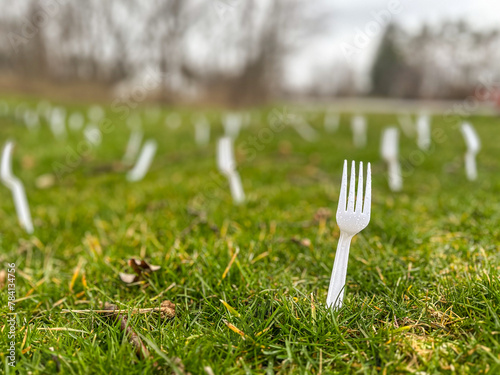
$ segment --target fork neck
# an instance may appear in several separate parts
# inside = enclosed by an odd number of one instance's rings
[[[354,236],[354,234],[351,234],[347,232],[341,230],[340,236],[339,238],[339,242],[349,241],[349,243]]]

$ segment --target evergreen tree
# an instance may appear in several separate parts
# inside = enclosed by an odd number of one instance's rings
[[[398,77],[406,65],[403,57],[398,48],[396,39],[399,31],[396,25],[391,23],[387,28],[382,39],[371,70],[371,94],[375,96],[380,96],[385,97],[393,95],[397,85]]]

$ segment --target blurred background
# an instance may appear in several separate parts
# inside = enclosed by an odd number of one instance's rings
[[[385,99],[384,103],[398,103],[394,99],[406,101],[425,100],[430,101],[463,100],[471,96],[490,107],[500,106],[500,4],[485,0],[437,1],[371,0],[308,0],[130,0],[84,1],[70,0],[0,0],[0,94],[29,94],[56,100],[87,101],[108,101],[133,95],[135,86],[149,78],[155,84],[146,91],[147,100],[170,104],[184,103],[203,106],[244,107],[279,101],[345,103],[344,98]]]

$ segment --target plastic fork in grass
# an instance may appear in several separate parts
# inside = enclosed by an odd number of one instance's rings
[[[369,162],[367,168],[366,189],[363,195],[363,163],[360,161],[356,197],[355,194],[356,189],[355,176],[355,161],[352,162],[349,191],[348,197],[347,195],[347,159],[344,164],[340,194],[336,217],[338,225],[340,229],[340,235],[327,297],[327,307],[341,308],[344,295],[349,252],[351,240],[353,237],[367,226],[370,220],[371,194],[371,168]]]
[[[217,150],[217,160],[219,171],[226,176],[229,182],[231,193],[235,204],[242,204],[245,200],[245,196],[240,177],[236,169],[236,165],[234,157],[233,142],[232,137],[226,136],[219,139]]]
[[[21,225],[26,231],[27,233],[32,234],[34,230],[29,206],[24,187],[20,179],[13,175],[12,168],[12,155],[14,144],[12,141],[8,141],[5,146],[2,155],[0,167],[0,179],[12,192],[15,206],[19,221]]]

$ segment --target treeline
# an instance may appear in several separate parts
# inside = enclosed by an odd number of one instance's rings
[[[6,74],[22,78],[23,82],[42,80],[71,85],[79,82],[115,90],[118,94],[132,91],[144,77],[154,71],[160,80],[154,91],[147,93],[164,102],[187,100],[221,103],[236,106],[262,103],[272,98],[296,96],[323,97],[370,95],[380,97],[425,98],[464,98],[471,94],[482,76],[499,81],[500,36],[498,32],[477,32],[462,22],[447,23],[438,27],[425,27],[418,33],[410,33],[396,24],[390,24],[381,38],[367,85],[359,85],[360,75],[345,58],[334,61],[319,61],[308,87],[293,92],[287,85],[286,65],[292,55],[324,33],[327,26],[335,21],[335,16],[308,0],[146,0],[17,0],[13,2],[2,0],[3,4],[0,14],[0,77]]]
[[[392,97],[434,99],[462,99],[474,93],[481,80],[486,80],[500,84],[500,35],[498,31],[481,32],[473,30],[465,22],[450,22],[438,27],[423,27],[419,33],[411,34],[395,24],[389,25],[380,43],[371,71],[371,95],[382,97]]]
[[[249,0],[153,0],[149,1],[133,0],[19,0],[7,6],[0,16],[0,70],[28,78],[41,78],[59,82],[92,81],[120,87],[125,90],[147,70],[156,70],[163,81],[157,94],[163,101],[171,101],[177,98],[206,98],[235,105],[260,102],[279,94],[283,87],[283,69],[286,58],[300,43],[319,31],[326,16],[312,12],[309,2],[298,0],[270,0],[262,3]]]

